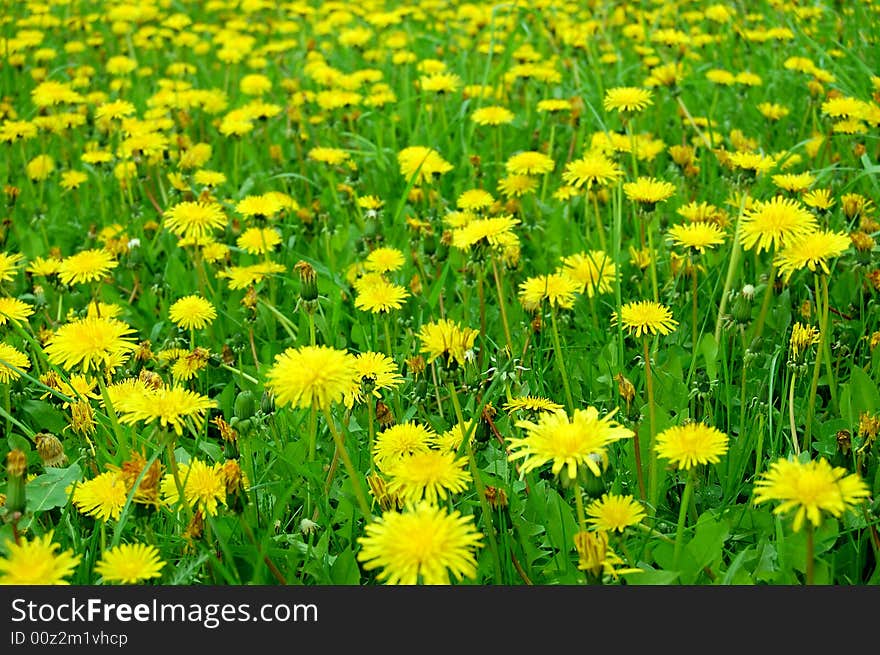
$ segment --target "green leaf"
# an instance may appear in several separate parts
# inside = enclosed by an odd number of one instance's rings
[[[75,463],[66,468],[51,468],[28,483],[26,488],[27,500],[27,510],[34,514],[66,505],[69,497],[68,487],[82,477],[82,471],[79,465]]]
[[[360,580],[360,571],[356,561],[355,556],[351,549],[347,548],[340,554],[336,558],[330,569],[330,575],[332,584],[339,585],[357,585]]]
[[[21,411],[23,416],[27,417],[26,423],[38,426],[41,430],[57,433],[62,432],[67,425],[67,420],[63,414],[45,401],[28,399],[21,403]]]
[[[675,571],[660,570],[651,568],[647,563],[639,563],[638,567],[643,570],[638,573],[629,573],[622,576],[628,585],[669,585],[674,583],[679,576],[679,572]]]

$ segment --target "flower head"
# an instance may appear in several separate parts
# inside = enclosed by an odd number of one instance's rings
[[[644,205],[646,209],[651,209],[659,202],[667,201],[675,192],[675,185],[670,183],[648,177],[640,177],[636,181],[625,183],[623,187],[625,195],[631,200]]]
[[[668,230],[669,239],[675,245],[684,247],[702,253],[707,249],[722,244],[724,240],[724,232],[715,224],[700,221],[676,225]]]
[[[544,275],[532,276],[520,284],[519,298],[524,309],[534,312],[541,308],[543,301],[547,300],[551,306],[566,309],[572,308],[575,300],[575,294],[580,292],[581,284],[563,272]]]
[[[849,508],[870,495],[868,487],[857,474],[848,474],[843,467],[833,467],[824,459],[803,462],[780,458],[755,482],[754,503],[758,504],[768,501],[780,501],[773,513],[782,514],[795,510],[793,530],[798,533],[806,519],[815,526],[820,525],[823,511],[837,518]]]
[[[471,474],[466,470],[467,462],[466,458],[457,458],[454,452],[435,450],[428,450],[403,457],[394,464],[385,468],[390,478],[388,485],[388,492],[409,503],[416,503],[423,499],[433,504],[446,499],[449,494],[464,491],[471,480]]]
[[[615,311],[612,315],[612,323],[615,324],[619,320],[625,329],[637,337],[644,335],[655,334],[666,335],[673,331],[678,322],[673,319],[671,311],[664,305],[651,301],[628,302],[621,307],[620,318]]]
[[[552,463],[551,472],[558,475],[565,467],[567,476],[572,479],[576,477],[579,466],[585,466],[597,476],[602,475],[596,459],[604,461],[606,457],[605,447],[616,441],[632,437],[634,433],[612,419],[614,411],[600,419],[597,408],[589,407],[585,410],[576,409],[571,417],[564,411],[541,414],[537,423],[525,420],[518,421],[516,425],[526,430],[526,437],[510,439],[511,452],[509,459],[524,459],[521,471],[527,473],[548,463]]]
[[[134,330],[117,319],[97,317],[86,317],[60,326],[49,339],[45,348],[50,363],[60,365],[69,370],[78,365],[86,372],[91,368],[102,366],[113,368],[121,363],[122,358],[137,347],[130,335]]]
[[[374,444],[373,457],[377,467],[384,472],[391,470],[402,459],[413,454],[426,452],[430,449],[430,445],[436,438],[434,431],[428,427],[414,422],[407,422],[395,425],[381,432],[377,436]]]
[[[168,209],[164,214],[166,228],[178,236],[189,238],[203,238],[210,235],[211,231],[222,228],[227,224],[227,218],[219,204],[213,202],[191,201],[184,201]]]
[[[154,545],[138,544],[123,544],[103,551],[101,558],[95,565],[95,572],[103,578],[105,582],[124,584],[136,584],[154,578],[161,577],[161,570],[165,565],[160,556],[158,549]]]
[[[189,464],[178,464],[178,477],[182,486],[184,502],[191,507],[197,507],[210,516],[216,515],[218,511],[218,503],[226,505],[226,479],[222,471],[222,465],[218,463],[210,465],[201,460],[194,459]],[[164,476],[160,484],[160,490],[165,501],[173,506],[179,502],[181,497],[173,474],[169,473]]]
[[[272,251],[282,240],[281,236],[277,230],[270,228],[251,227],[245,230],[237,239],[236,245],[243,250],[251,254],[261,255]]]
[[[798,238],[808,234],[816,229],[816,217],[794,200],[777,196],[769,201],[758,201],[752,208],[745,211],[740,222],[740,242],[745,250],[755,249],[759,252],[783,246]]]
[[[616,267],[612,260],[602,251],[588,251],[577,253],[564,257],[562,261],[562,271],[568,277],[578,283],[580,292],[589,297],[593,297],[597,294],[610,293],[616,276]]]
[[[422,326],[417,336],[421,342],[421,352],[428,354],[428,364],[442,357],[443,364],[448,366],[453,364],[464,365],[472,352],[477,334],[476,330],[467,327],[463,327],[449,319],[441,319]]]
[[[555,166],[554,160],[546,154],[535,151],[524,151],[511,156],[505,163],[506,170],[510,173],[517,175],[542,175],[551,172]]]
[[[211,323],[217,316],[216,310],[211,302],[206,299],[196,295],[190,295],[179,299],[173,303],[169,309],[169,317],[177,326],[185,330],[196,329],[200,330]]]
[[[614,532],[612,531],[622,532],[628,527],[638,524],[646,515],[644,507],[630,495],[620,495],[604,493],[600,499],[594,501],[586,508],[587,520],[596,530]]]
[[[102,278],[112,269],[116,267],[118,263],[110,252],[102,249],[90,249],[78,253],[62,260],[58,269],[58,276],[63,283],[68,285],[91,282]]]
[[[451,582],[450,576],[458,580],[474,578],[477,574],[475,551],[481,546],[482,536],[475,528],[472,516],[463,516],[457,511],[451,511],[424,502],[403,512],[389,511],[365,527],[365,535],[358,540],[361,546],[358,558],[365,570],[382,569],[378,576],[379,581],[389,584],[415,585],[420,583],[430,585],[445,585]]]
[[[72,574],[81,559],[81,555],[76,554],[71,550],[55,552],[60,549],[60,545],[52,541],[53,531],[17,544],[11,541],[7,543],[7,556],[0,559],[0,585],[66,585],[70,583],[64,579]]]
[[[353,392],[359,385],[354,357],[347,352],[324,346],[304,346],[299,348],[289,348],[277,356],[267,378],[267,386],[275,395],[276,402],[280,405],[290,404],[295,407],[315,407],[319,409],[329,408],[332,404],[340,401],[345,394]]]
[[[420,146],[412,146],[404,149],[398,153],[398,161],[401,174],[408,180],[415,177],[418,183],[426,183],[443,174],[452,170],[452,165],[443,159],[439,153],[431,148]]]
[[[368,282],[357,286],[357,293],[354,303],[358,309],[375,313],[387,313],[392,310],[401,308],[406,298],[411,294],[402,286],[381,278],[376,279],[370,278]]]
[[[126,502],[129,491],[123,478],[118,472],[108,471],[97,476],[90,480],[76,484],[73,494],[72,504],[82,513],[104,521],[112,519],[118,519]]]
[[[792,240],[781,250],[777,253],[774,262],[778,268],[780,275],[787,281],[794,272],[806,268],[814,272],[820,271],[826,275],[830,273],[827,260],[838,257],[850,247],[851,240],[846,233],[829,231],[815,231]]]
[[[588,191],[595,185],[604,185],[617,180],[623,175],[623,171],[612,161],[599,152],[591,152],[578,159],[567,163],[563,176],[564,182],[577,188],[585,187]]]
[[[659,457],[669,460],[680,469],[689,469],[701,464],[720,462],[720,456],[726,453],[728,449],[728,436],[715,428],[701,423],[694,422],[668,428],[657,435],[655,449]]]
[[[607,90],[603,101],[603,105],[606,111],[631,112],[637,112],[641,111],[653,103],[651,91],[637,87],[615,87]]]
[[[398,368],[393,359],[381,353],[368,351],[355,356],[356,375],[360,385],[343,399],[347,407],[353,406],[355,402],[365,402],[365,393],[377,398],[381,397],[380,390],[393,389],[403,383],[403,378],[399,373]]]
[[[119,409],[120,413],[119,422],[125,424],[133,424],[140,421],[147,423],[158,422],[162,428],[171,427],[178,435],[182,434],[186,419],[194,420],[196,427],[200,426],[206,412],[216,406],[216,401],[193,391],[179,387],[162,387],[155,389],[148,388],[139,394],[132,394]]]
[[[21,352],[12,346],[4,343],[0,343],[0,383],[7,383],[12,380],[20,377],[19,371],[14,369],[27,370],[30,368],[30,361],[27,355]]]

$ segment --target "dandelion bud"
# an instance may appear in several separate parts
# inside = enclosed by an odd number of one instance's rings
[[[66,466],[68,463],[68,458],[64,452],[63,447],[60,441],[54,434],[42,432],[35,435],[36,449],[45,467],[53,467],[57,468]]]
[[[25,453],[18,449],[14,449],[8,453],[6,463],[7,480],[6,501],[6,507],[10,513],[23,513],[26,506],[26,494],[25,490],[26,482],[27,463]]]
[[[752,301],[754,297],[754,293],[753,289],[748,291],[744,288],[735,298],[731,308],[731,314],[734,321],[740,324],[747,324],[751,319],[752,305]]]
[[[303,301],[308,302],[314,301],[318,298],[317,277],[315,270],[311,265],[301,259],[294,267],[300,276],[301,286],[300,296]]]
[[[249,390],[242,390],[237,396],[234,402],[234,415],[241,420],[245,420],[251,418],[255,413],[255,402],[253,393]]]
[[[260,408],[263,413],[267,415],[274,413],[275,409],[275,405],[274,394],[267,390],[265,390],[262,395]]]
[[[618,389],[619,395],[625,400],[628,409],[635,397],[635,388],[632,382],[620,373],[615,375],[615,379],[618,384]]]

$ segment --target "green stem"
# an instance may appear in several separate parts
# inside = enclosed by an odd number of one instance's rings
[[[570,387],[567,370],[560,342],[556,314],[556,309],[554,305],[551,305],[551,323],[553,340],[554,342],[555,356],[562,380],[569,412],[573,412],[575,407],[572,394]]]
[[[338,431],[328,408],[324,406],[323,413],[341,458],[351,480],[352,485],[358,504],[365,519],[369,520],[371,517],[370,506],[365,496],[357,470],[354,467],[341,435]]]
[[[810,453],[812,432],[812,425],[814,416],[818,384],[827,338],[828,307],[825,302],[826,296],[820,293],[820,275],[816,274],[814,281],[814,291],[817,304],[817,310],[820,316],[820,332],[816,355],[810,387],[805,429],[803,451]],[[826,289],[828,280],[822,275]],[[832,382],[829,378],[829,387]]]
[[[647,335],[643,339],[643,343],[649,419],[649,446],[648,450],[649,468],[649,500],[650,504],[656,511],[659,476],[659,460],[655,453],[656,419],[655,415],[653,377],[650,360],[651,356],[649,349]]]
[[[126,434],[119,422],[118,417],[112,403],[102,374],[98,374],[97,378],[103,401],[115,435],[117,440],[117,453],[127,457],[128,451],[128,444]]]
[[[808,520],[807,522],[806,547],[806,585],[810,586],[815,584],[814,575],[815,561],[814,552],[815,554],[814,541],[814,528],[812,522]]]
[[[499,302],[499,306],[502,319],[506,343],[508,350],[512,356],[513,351],[511,334],[507,317],[506,306],[503,290],[497,263],[495,259],[492,259],[493,273]]]
[[[577,513],[579,530],[587,530],[586,515],[582,495],[582,490],[579,482],[575,477],[574,486],[574,492],[576,509]]]
[[[681,501],[678,518],[676,533],[673,562],[673,568],[677,570],[681,552],[683,545],[683,539],[687,513],[694,487],[696,468],[690,468]]]
[[[308,457],[310,462],[315,461],[316,457],[317,425],[317,413],[315,408],[311,406],[310,410],[308,427],[309,445]]]
[[[724,288],[721,296],[715,330],[715,339],[716,343],[720,340],[720,336],[723,323],[723,317],[725,313],[729,299],[729,293],[732,287],[742,252],[739,235],[742,215],[748,194],[747,192],[743,192],[731,246],[731,251],[728,268],[726,275]]]
[[[777,270],[774,264],[770,271],[760,312],[756,322],[752,339],[753,343],[761,337],[763,330],[771,299],[773,295],[774,284],[776,276]]]

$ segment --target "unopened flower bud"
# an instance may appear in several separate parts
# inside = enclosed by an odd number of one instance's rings
[[[9,452],[6,459],[7,484],[6,497],[6,507],[9,513],[23,513],[26,506],[26,482],[27,462],[26,457],[24,452],[18,449],[14,449]]]

